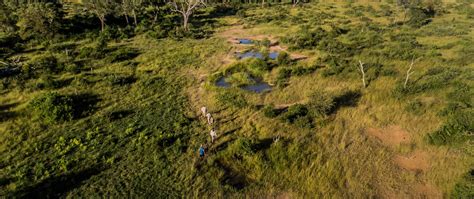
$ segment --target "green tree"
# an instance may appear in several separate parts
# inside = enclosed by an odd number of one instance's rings
[[[16,31],[15,21],[14,18],[14,14],[11,9],[4,4],[4,3],[0,1],[0,33],[10,34]]]
[[[134,25],[137,26],[138,22],[137,18],[137,14],[142,7],[144,2],[144,0],[122,0],[121,2],[121,6],[124,17],[125,16],[128,25],[129,23],[128,16],[132,16],[134,21]]]
[[[41,38],[50,38],[54,36],[58,31],[60,27],[60,18],[58,10],[55,4],[51,3],[32,3],[22,7],[18,11],[18,20],[17,25],[19,29],[18,33],[23,39],[34,38],[32,37]]]
[[[83,0],[83,4],[87,10],[96,16],[99,20],[101,24],[101,31],[104,31],[106,23],[106,17],[107,15],[115,13],[116,10],[115,10],[118,6],[118,1],[114,0]]]
[[[173,6],[171,8],[173,12],[177,12],[181,14],[183,18],[183,28],[186,32],[187,31],[189,30],[188,23],[190,18],[196,9],[200,8],[200,7],[205,5],[204,1],[202,0],[172,0],[168,3]]]

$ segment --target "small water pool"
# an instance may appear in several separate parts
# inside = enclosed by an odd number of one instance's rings
[[[267,91],[271,91],[272,89],[272,88],[268,83],[264,82],[257,82],[256,84],[250,85],[245,86],[241,87],[242,89],[258,93],[262,93]]]
[[[254,79],[256,83],[251,85],[241,86],[240,88],[244,90],[251,91],[257,93],[261,93],[269,91],[273,90],[272,89],[272,87],[267,83],[259,79],[253,78]],[[231,84],[225,81],[226,77],[222,77],[216,81],[216,86],[224,88],[228,88],[231,87]]]
[[[225,77],[221,77],[216,83],[216,86],[225,88],[229,88],[231,85],[227,82],[225,81]]]
[[[264,59],[264,57],[262,53],[254,51],[246,51],[248,52],[241,53],[237,53],[237,57],[238,59],[251,58]],[[275,60],[278,56],[279,53],[277,52],[272,52],[270,53],[269,54],[269,58]]]
[[[238,39],[240,45],[241,44],[253,44],[253,41],[249,39]]]

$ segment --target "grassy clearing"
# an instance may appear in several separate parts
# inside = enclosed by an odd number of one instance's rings
[[[219,28],[213,37],[202,39],[155,39],[146,34],[122,41],[108,41],[105,46],[94,40],[66,41],[62,45],[76,45],[70,59],[63,51],[45,50],[38,46],[22,54],[29,66],[43,67],[21,78],[2,78],[0,117],[0,158],[1,196],[31,197],[38,193],[52,197],[239,197],[268,196],[352,198],[379,197],[468,196],[472,181],[472,122],[472,72],[473,22],[453,8],[449,14],[434,17],[431,23],[418,29],[395,23],[401,19],[394,5],[370,4],[372,8],[364,4],[321,3],[297,8],[285,5],[273,6],[267,9],[253,8],[245,10],[245,16],[226,16],[218,20],[227,26]],[[268,38],[279,41],[282,47],[289,47],[289,53],[300,53],[311,57],[304,60],[275,64],[249,60],[237,61],[227,56],[240,48],[228,42],[229,37]],[[31,102],[51,93],[59,93],[77,102],[60,111],[49,120],[33,117],[39,111],[31,108]],[[226,89],[213,86],[213,75],[231,73],[229,81],[236,85],[251,84],[247,75],[259,76],[276,85],[270,93],[258,94],[235,87]],[[388,126],[397,126],[411,135],[408,143],[388,147],[367,132],[368,128],[383,129]],[[219,139],[208,148],[208,156],[202,162],[196,157],[199,145],[210,141],[209,128],[198,114],[199,107],[207,105],[216,120]],[[408,157],[418,150],[427,153],[428,169],[415,171],[398,166],[394,159],[397,155]],[[443,131],[442,126],[459,126],[463,129],[454,128],[456,133],[463,133],[464,142],[428,142],[427,137]],[[301,46],[297,39],[307,40],[300,30],[302,26],[311,31],[321,27],[321,38]],[[358,59],[367,64],[368,88],[363,88],[357,66]],[[414,55],[422,58],[416,63],[407,87],[403,87],[404,75]],[[64,118],[60,117],[63,112],[79,113]],[[106,57],[92,56],[97,52],[108,52]],[[441,26],[448,21],[452,24],[448,27]],[[421,187],[435,187],[427,191]],[[243,26],[231,25],[237,21]]]

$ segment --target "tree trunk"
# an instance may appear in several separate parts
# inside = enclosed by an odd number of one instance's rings
[[[158,16],[158,14],[155,14],[153,19],[152,24],[154,26],[157,20]]]
[[[132,10],[132,14],[134,19],[134,25],[137,26],[137,18],[135,10]]]
[[[183,17],[183,27],[185,31],[188,31],[188,24],[189,16],[186,14],[184,14]]]
[[[126,20],[127,26],[129,25],[129,19],[127,14],[124,15]]]
[[[105,16],[100,16],[99,19],[101,23],[101,31],[104,31],[105,27]]]

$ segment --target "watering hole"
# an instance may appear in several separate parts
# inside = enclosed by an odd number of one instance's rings
[[[236,55],[238,59],[251,58],[264,59],[264,55],[262,53],[254,51],[246,51],[248,52],[241,53],[237,52]],[[279,53],[277,52],[270,52],[268,55],[269,58],[274,60],[275,59],[277,58]]]
[[[263,81],[263,80],[257,78],[251,77],[255,82],[254,84],[242,86],[238,87],[244,90],[250,91],[258,93],[262,93],[268,91],[270,91],[272,88],[268,83]],[[218,79],[215,84],[216,86],[224,88],[227,88],[231,87],[231,84],[226,81],[226,77],[225,76]]]
[[[253,41],[249,39],[238,39],[239,44],[253,44]]]

